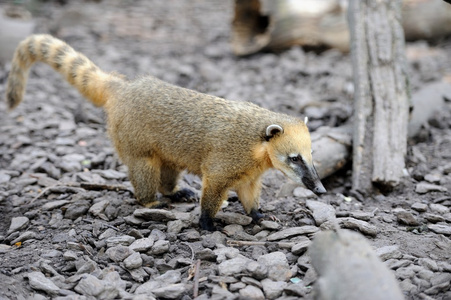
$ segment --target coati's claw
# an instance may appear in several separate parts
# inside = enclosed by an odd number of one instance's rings
[[[168,208],[170,203],[171,202],[167,201],[158,200],[148,203],[142,205],[146,207],[146,208],[159,209],[164,208]]]
[[[171,195],[166,195],[165,197],[169,198],[172,202],[194,202],[198,200],[199,198],[197,194],[189,189],[188,189],[185,188],[178,191]]]
[[[259,210],[254,209],[252,210],[251,211],[250,215],[252,218],[254,223],[258,224],[262,221],[264,220],[268,220],[276,222],[280,222],[280,220],[276,217],[273,215],[268,215],[268,216],[261,213]]]
[[[212,218],[206,213],[202,212],[200,217],[199,224],[202,230],[215,231],[217,230],[215,226]]]

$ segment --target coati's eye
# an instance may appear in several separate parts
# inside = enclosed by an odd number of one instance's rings
[[[296,163],[300,161],[301,159],[301,157],[299,156],[291,156],[290,158],[289,156],[289,160],[292,162]]]

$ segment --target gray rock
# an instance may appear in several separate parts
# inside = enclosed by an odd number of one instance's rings
[[[360,211],[353,211],[349,213],[349,216],[356,219],[366,221],[370,221],[370,220],[374,215],[373,213]]]
[[[352,218],[346,217],[348,218],[338,218],[339,222],[343,228],[352,229],[356,229],[363,233],[364,234],[374,237],[377,235],[377,227],[366,222],[361,220],[359,220]]]
[[[330,231],[321,232],[316,235],[308,252],[310,256],[312,265],[318,274],[318,279],[315,285],[318,299],[404,299],[403,295],[396,279],[393,274],[379,258],[365,238],[358,233],[346,230],[340,230],[338,233]]]
[[[229,276],[233,275],[238,274],[246,270],[246,264],[253,260],[251,260],[243,256],[239,256],[222,262],[218,265],[218,271],[219,275],[224,276]]]
[[[78,256],[74,251],[68,250],[63,253],[63,256],[64,260],[69,261],[75,261],[78,257]]]
[[[2,172],[0,172],[0,184],[9,182],[11,180],[11,176]]]
[[[119,180],[127,178],[127,174],[125,173],[110,169],[106,170],[94,170],[91,172],[98,174],[104,178],[108,179],[112,179]]]
[[[239,251],[237,248],[229,247],[224,247],[220,248],[214,249],[214,253],[216,254],[217,258],[217,263],[221,263],[227,260],[227,259],[231,259],[236,257],[239,255]]]
[[[263,264],[261,264],[256,261],[250,261],[246,266],[247,271],[255,278],[259,280],[266,278],[268,274],[268,266]]]
[[[429,230],[430,230],[438,234],[451,235],[451,226],[447,225],[436,224],[432,224],[427,226]]]
[[[255,286],[259,288],[262,288],[262,286],[259,280],[257,280],[251,277],[246,276],[242,276],[244,277],[241,277],[241,281],[247,285],[251,285]]]
[[[41,208],[41,210],[46,211],[55,209],[63,206],[71,202],[67,200],[58,200],[56,201],[52,201],[44,204]]]
[[[142,266],[143,261],[140,254],[137,252],[133,252],[131,255],[124,259],[123,264],[124,262],[124,267],[129,270],[134,269],[135,269]]]
[[[420,194],[423,194],[434,191],[442,192],[446,192],[447,190],[446,188],[438,185],[432,184],[425,182],[421,182],[417,184],[416,187],[415,191]]]
[[[313,210],[313,217],[315,220],[316,225],[319,226],[323,223],[327,221],[331,221],[335,220],[335,210],[330,204],[326,204],[318,201],[312,200],[306,200],[306,205],[312,212]]]
[[[412,204],[411,208],[416,211],[421,212],[426,212],[427,210],[427,206],[428,208],[427,204],[418,202],[417,202],[413,204]]]
[[[300,241],[297,242],[291,249],[291,253],[293,253],[295,255],[301,255],[306,252],[311,243],[310,239],[306,238],[305,238]]]
[[[32,272],[27,274],[29,281],[30,287],[35,290],[38,290],[43,291],[50,295],[55,295],[59,293],[60,289],[60,288],[53,283],[50,279],[46,278],[44,274],[40,272]]]
[[[136,239],[134,237],[127,235],[123,235],[121,236],[111,237],[107,239],[106,238],[107,247],[113,247],[119,245],[128,246],[132,244]]]
[[[397,269],[395,274],[398,279],[402,280],[410,278],[414,278],[413,277],[415,274],[415,270],[411,267],[402,267]]]
[[[235,292],[246,287],[246,284],[242,282],[235,282],[237,283],[233,283],[229,285],[229,289],[231,292]]]
[[[381,247],[375,250],[375,252],[379,257],[382,261],[386,261],[390,259],[399,259],[402,257],[402,253],[399,250],[399,246],[397,245],[393,245],[391,246],[387,246]]]
[[[217,255],[211,249],[207,248],[201,250],[196,252],[195,257],[195,258],[199,259],[203,261],[216,261]]]
[[[126,223],[131,225],[134,226],[140,226],[146,220],[139,218],[138,218],[133,215],[130,215],[123,218]]]
[[[318,232],[320,230],[316,227],[307,225],[307,226],[298,227],[294,227],[282,230],[269,235],[267,238],[268,241],[273,241],[280,240],[300,235],[311,234]]]
[[[158,281],[150,280],[145,283],[137,287],[135,291],[135,294],[147,294],[152,293],[152,291],[163,286],[163,283]]]
[[[168,271],[161,275],[155,278],[155,280],[161,283],[162,285],[167,284],[171,284],[180,283],[182,278],[182,274],[181,274],[180,270],[168,270]]]
[[[105,251],[107,252],[105,252],[109,258],[113,261],[117,262],[121,262],[133,253],[133,251],[128,247],[120,245],[117,246],[113,247],[111,247]]]
[[[445,220],[445,218],[443,216],[435,214],[427,213],[422,216],[428,221],[432,223],[444,222]]]
[[[38,238],[37,237],[37,234],[35,232],[29,231],[27,231],[18,236],[17,238],[10,242],[10,245],[13,245],[19,242],[23,242],[27,240],[34,239]]]
[[[159,240],[155,242],[151,249],[151,253],[155,255],[157,255],[165,253],[169,251],[169,247],[170,245],[169,241],[165,240]]]
[[[288,261],[284,253],[277,251],[279,252],[274,252],[260,256],[257,261],[259,263],[266,266],[268,269],[268,278],[272,279],[276,281],[287,281],[292,275],[292,273],[289,266]]]
[[[99,235],[99,240],[107,239],[111,237],[114,237],[116,235],[117,231],[113,230],[115,229],[109,228],[107,229],[106,229],[103,233]]]
[[[87,296],[95,297],[98,299],[115,299],[119,293],[116,287],[111,284],[111,283],[107,281],[103,281],[94,276],[86,273],[83,277],[75,287],[74,290],[78,293]]]
[[[69,205],[66,210],[64,216],[65,218],[74,220],[81,216],[85,215],[89,209],[90,205],[89,201],[79,201],[77,202]]]
[[[189,227],[190,226],[183,221],[178,219],[178,220],[169,221],[167,224],[168,227],[167,230],[168,233],[173,233],[177,234],[179,233],[185,228]]]
[[[185,284],[181,283],[177,283],[179,284],[173,284],[165,285],[159,288],[154,289],[152,292],[157,298],[174,299],[178,299],[186,292],[188,288]]]
[[[142,282],[146,281],[149,277],[148,273],[141,267],[138,268],[129,270],[128,271],[129,273],[132,277],[134,281],[138,282]]]
[[[11,219],[11,223],[7,233],[9,234],[13,232],[18,231],[27,227],[29,223],[29,219],[26,217],[14,217]]]
[[[411,226],[417,226],[420,224],[418,220],[413,216],[413,214],[407,211],[398,211],[400,212],[396,213],[397,219],[399,223],[404,225]]]
[[[216,218],[222,221],[227,224],[233,224],[244,225],[242,226],[248,225],[252,222],[252,218],[248,216],[243,215],[243,214],[228,212],[218,212],[216,216]]]
[[[439,269],[437,263],[433,260],[429,258],[423,257],[418,259],[418,263],[419,265],[424,267],[434,272],[437,272]]]
[[[261,282],[264,293],[266,297],[266,299],[275,299],[279,297],[288,284],[286,282],[282,281],[274,281],[269,279],[265,279],[261,281]]]
[[[102,200],[92,205],[89,209],[89,213],[90,213],[95,216],[99,216],[105,209],[109,204],[111,202],[108,200]]]
[[[293,191],[293,196],[299,198],[313,198],[317,196],[313,193],[313,192],[308,189],[301,187],[296,187]]]
[[[250,285],[247,286],[239,291],[240,296],[244,298],[245,299],[260,300],[264,300],[265,298],[264,294],[263,294],[262,290],[254,286]]]
[[[440,292],[449,291],[449,289],[451,285],[451,284],[448,280],[448,282],[444,282],[440,284],[433,286],[425,291],[426,294],[430,295],[434,295],[440,293]]]
[[[154,239],[151,237],[147,238],[142,238],[134,241],[129,247],[132,250],[138,252],[147,252],[154,244]]]
[[[217,285],[214,285],[212,291],[212,299],[219,299],[228,300],[232,300],[236,298],[234,294],[223,288]],[[232,291],[232,288],[228,287],[230,288],[228,289]],[[236,284],[238,284],[237,282]],[[242,282],[241,284],[243,284]]]
[[[136,209],[133,214],[135,217],[140,218],[145,220],[158,221],[165,221],[176,220],[177,218],[173,212],[171,211],[166,210],[162,209],[155,209],[143,208],[141,209]]]
[[[429,204],[429,209],[430,207],[431,211],[439,214],[445,214],[450,212],[450,209],[447,207],[443,205],[439,204],[438,204],[433,203]]]
[[[261,225],[262,229],[276,230],[280,229],[281,225],[279,223],[272,221],[264,220],[260,222],[260,227]]]
[[[433,173],[425,175],[424,179],[428,182],[437,184],[440,183],[441,177],[441,175],[436,173]]]

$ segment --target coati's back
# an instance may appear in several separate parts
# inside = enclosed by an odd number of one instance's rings
[[[149,151],[155,151],[162,157],[188,169],[193,173],[200,174],[202,163],[211,155],[222,155],[221,159],[228,159],[237,157],[250,159],[253,154],[251,149],[265,140],[264,131],[267,126],[276,122],[286,125],[293,124],[306,126],[294,118],[286,115],[275,113],[248,102],[230,101],[175,86],[152,77],[145,77],[132,82],[111,101],[115,103],[108,110],[110,129],[110,134],[116,142],[116,148],[128,148],[135,152],[133,155],[147,155]],[[136,120],[140,121],[136,127]]]

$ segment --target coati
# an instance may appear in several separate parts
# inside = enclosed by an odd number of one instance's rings
[[[148,208],[161,204],[156,197],[157,192],[172,199],[194,196],[189,190],[177,190],[177,181],[181,171],[185,170],[202,177],[202,186],[200,227],[210,231],[215,229],[213,219],[227,196],[230,189],[235,190],[247,214],[257,221],[265,216],[259,211],[259,201],[262,174],[270,168],[276,168],[296,182],[303,184],[317,194],[326,193],[313,164],[309,131],[305,123],[295,117],[273,112],[247,102],[230,101],[172,85],[150,76],[128,81],[121,75],[104,72],[86,57],[62,41],[49,35],[41,34],[28,37],[19,44],[15,52],[6,88],[6,97],[9,108],[13,109],[22,101],[29,69],[34,62],[40,61],[50,65],[61,74],[85,97],[97,106],[103,106],[107,115],[108,131],[120,158],[128,167],[130,179],[138,202]]]

